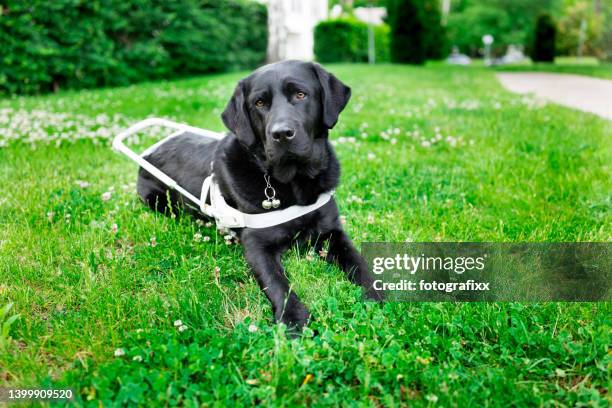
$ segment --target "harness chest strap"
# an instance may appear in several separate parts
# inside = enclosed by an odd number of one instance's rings
[[[200,210],[208,216],[216,219],[218,226],[226,228],[266,228],[278,225],[300,217],[316,210],[320,208],[332,199],[333,191],[320,194],[315,203],[306,206],[296,205],[283,209],[270,211],[265,213],[255,214],[250,214],[244,213],[228,205],[222,195],[218,185],[214,179],[214,174],[210,174],[203,182],[200,200]],[[210,195],[210,205],[205,202]]]

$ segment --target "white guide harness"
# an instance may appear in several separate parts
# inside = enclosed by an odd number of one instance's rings
[[[234,228],[267,228],[285,223],[319,209],[331,199],[333,191],[320,194],[314,203],[306,206],[296,205],[280,210],[274,210],[258,214],[247,214],[227,204],[212,173],[204,180],[201,191],[200,198],[196,197],[163,172],[143,158],[149,154],[171,138],[179,136],[187,133],[199,135],[205,138],[216,140],[221,140],[225,136],[219,133],[159,118],[149,118],[135,124],[119,134],[114,139],[112,145],[115,150],[124,154],[171,189],[175,190],[194,203],[201,212],[207,216],[215,219],[218,227],[227,229]],[[125,139],[146,129],[153,126],[174,129],[173,133],[145,150],[140,156],[124,144]],[[208,197],[211,204],[206,203]]]

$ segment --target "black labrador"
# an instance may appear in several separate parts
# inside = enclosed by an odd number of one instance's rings
[[[338,183],[341,168],[328,139],[328,131],[335,125],[351,94],[351,89],[318,64],[298,61],[285,61],[264,66],[239,82],[222,116],[223,122],[230,131],[222,140],[210,143],[195,135],[175,137],[164,144],[145,158],[198,197],[204,179],[213,171],[222,193],[228,204],[246,213],[262,213],[270,210],[263,208],[267,175],[282,209],[294,205],[308,205],[314,203],[320,194],[334,189]],[[243,228],[236,231],[244,247],[245,256],[259,285],[271,302],[275,319],[293,328],[300,328],[308,322],[310,313],[291,289],[281,262],[281,255],[294,243],[313,243],[318,254],[325,242],[329,242],[326,260],[338,264],[352,282],[363,287],[368,297],[378,299],[378,294],[372,287],[372,279],[365,261],[342,229],[336,204],[333,198],[318,210],[286,223],[265,229]],[[181,207],[196,214],[183,204],[183,196],[167,187],[141,168],[137,184],[138,194],[150,207],[163,212]]]

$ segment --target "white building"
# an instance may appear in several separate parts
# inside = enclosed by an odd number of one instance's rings
[[[314,27],[321,21],[328,18],[328,0],[267,0],[268,12],[268,47],[267,54],[269,62],[287,59],[312,60],[314,56]]]

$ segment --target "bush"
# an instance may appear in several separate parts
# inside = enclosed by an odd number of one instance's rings
[[[7,6],[0,6],[0,92],[17,93],[33,93],[53,91],[63,88],[78,88],[127,84],[139,81],[239,69],[252,67],[264,61],[267,42],[267,19],[265,6],[248,0],[185,0],[177,3],[160,0],[95,0],[84,2],[77,0],[33,0],[27,2],[9,1]]]
[[[424,43],[426,60],[427,59],[439,60],[447,57],[449,51],[447,42],[445,29],[441,24],[441,19],[440,0],[422,0],[422,6],[423,18],[425,30],[424,35]]]
[[[402,63],[421,64],[425,62],[426,54],[425,24],[422,11],[415,0],[389,0],[388,5],[388,20],[390,27],[390,53],[392,62]]]
[[[551,16],[547,14],[542,14],[537,18],[534,36],[534,42],[532,59],[537,62],[553,62],[555,57],[555,49],[556,27],[554,22]]]
[[[314,36],[314,51],[317,61],[324,63],[335,62],[368,62],[368,28],[367,24],[353,18],[342,18],[340,19],[328,20],[320,23],[315,27]],[[375,45],[376,53],[376,62],[389,62],[389,27],[385,25],[374,26]]]
[[[376,62],[390,62],[390,28],[387,24],[383,24],[374,27],[375,44],[375,48]]]
[[[485,33],[494,36],[494,42],[492,46],[492,54],[499,57],[505,53],[509,45],[523,45],[526,49],[530,49],[533,42],[533,36],[534,22],[539,14],[552,7],[552,0],[514,0],[510,1],[504,0],[486,0],[488,1],[464,2],[452,2],[452,10],[448,17],[447,31],[449,45],[458,46],[461,51],[472,56],[479,56],[483,47],[482,37]]]

